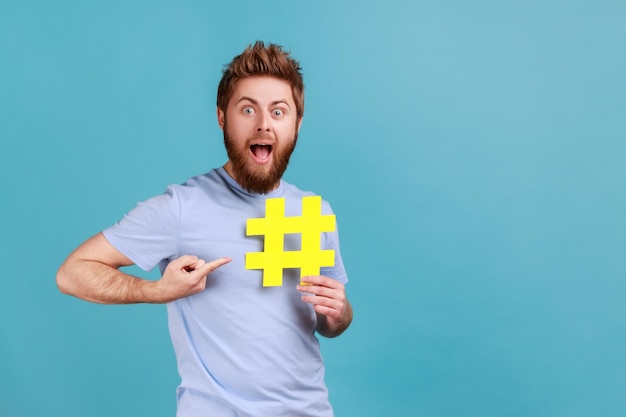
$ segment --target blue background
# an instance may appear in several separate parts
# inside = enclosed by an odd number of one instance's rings
[[[177,368],[167,332],[165,306],[98,306],[59,294],[54,281],[56,269],[74,246],[117,220],[138,201],[162,192],[166,186],[225,163],[226,158],[215,116],[215,93],[223,65],[255,39],[277,42],[292,50],[304,68],[307,102],[300,142],[285,178],[330,200],[338,216],[344,257],[351,279],[348,290],[355,309],[355,322],[343,337],[323,341],[329,390],[338,416],[611,416],[626,415],[626,167],[626,3],[622,1],[393,1],[239,2],[113,0],[108,2],[4,0],[0,3],[0,155],[2,202],[0,306],[0,417],[174,416]]]

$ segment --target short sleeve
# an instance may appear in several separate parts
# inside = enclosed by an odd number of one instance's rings
[[[180,220],[180,202],[174,186],[169,186],[164,194],[139,203],[117,223],[103,231],[105,238],[117,249],[143,270],[148,271],[152,269],[162,260],[175,257],[178,250],[178,235]]]

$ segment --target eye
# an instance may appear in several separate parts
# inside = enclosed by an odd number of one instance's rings
[[[246,107],[241,111],[246,115],[250,115],[254,114],[254,109],[251,107]]]
[[[284,115],[284,111],[281,109],[274,109],[273,112],[272,112],[275,117],[280,117]]]

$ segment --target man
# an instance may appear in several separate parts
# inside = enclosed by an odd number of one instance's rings
[[[296,143],[304,111],[304,89],[299,63],[279,46],[257,42],[235,58],[224,70],[217,94],[217,119],[223,131],[228,160],[224,166],[167,188],[165,193],[141,203],[116,224],[84,242],[64,262],[56,276],[60,291],[92,302],[110,304],[139,303],[167,303],[169,327],[181,378],[177,393],[178,416],[333,416],[324,381],[324,369],[315,332],[327,337],[336,337],[352,323],[352,308],[345,295],[346,275],[341,258],[337,233],[322,233],[322,248],[335,250],[335,266],[321,269],[321,275],[303,278],[306,285],[299,285],[298,270],[285,269],[282,286],[262,287],[262,271],[245,269],[245,253],[263,251],[262,238],[245,236],[246,219],[264,217],[266,198],[286,198],[286,216],[300,215],[302,197],[309,195],[281,179]],[[147,271],[159,264],[162,276],[157,282],[129,276],[118,269],[133,264]],[[285,235],[285,250],[297,250],[299,243],[293,235]],[[324,201],[323,214],[332,214],[330,206]]]

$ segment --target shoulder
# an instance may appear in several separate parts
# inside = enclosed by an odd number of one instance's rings
[[[215,186],[215,184],[219,182],[219,175],[217,175],[216,170],[211,170],[209,172],[191,177],[181,184],[175,184],[168,186],[182,192],[188,191],[193,192],[203,188]]]
[[[317,196],[322,196],[322,213],[327,214],[333,214],[333,210],[328,201],[324,199],[324,197],[314,191],[302,190],[293,184],[283,181],[284,193],[285,197],[289,199],[295,199],[300,200],[304,197]]]
[[[215,169],[205,173],[191,177],[181,184],[171,184],[166,189],[165,194],[171,194],[177,196],[182,202],[190,199],[194,199],[201,196],[207,196],[215,193],[225,188],[225,181],[218,173],[216,169]]]
[[[284,192],[285,196],[290,197],[301,197],[299,198],[310,196],[321,196],[314,191],[307,190],[303,190],[291,183],[283,181]]]

